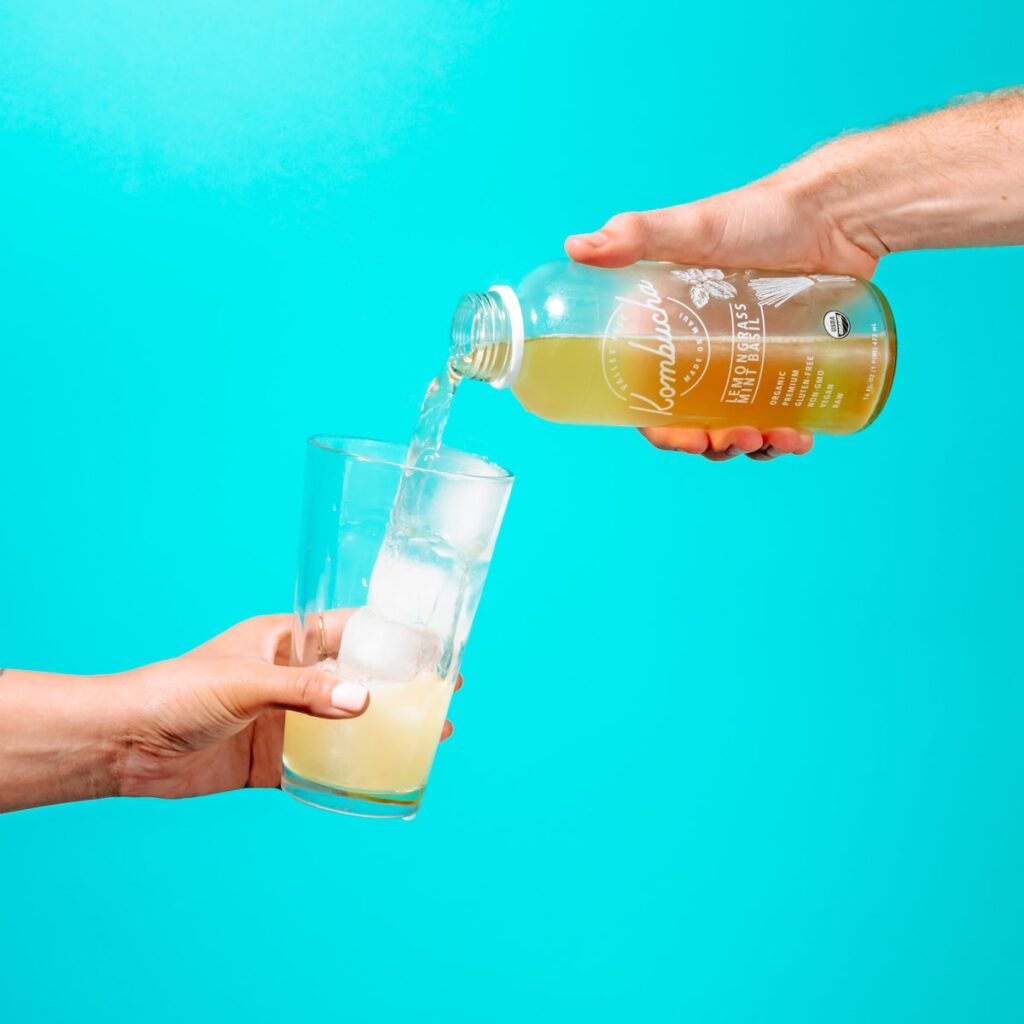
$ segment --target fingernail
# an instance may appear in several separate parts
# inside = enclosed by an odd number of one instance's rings
[[[765,455],[770,458],[774,458],[778,457],[784,453],[771,445],[767,445],[763,450]]]
[[[359,684],[343,682],[335,686],[331,694],[331,703],[336,709],[353,712],[360,712],[365,708],[369,699],[369,692],[367,688]]]
[[[595,248],[602,246],[607,242],[608,237],[604,231],[598,231],[593,233],[573,236],[573,240],[581,242]]]
[[[743,449],[735,445],[730,445],[723,453],[724,456],[731,458],[744,453]]]

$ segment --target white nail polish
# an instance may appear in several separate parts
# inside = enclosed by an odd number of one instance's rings
[[[369,692],[367,688],[357,684],[344,682],[334,687],[331,696],[331,703],[336,709],[354,712],[362,711],[366,705],[369,697]]]

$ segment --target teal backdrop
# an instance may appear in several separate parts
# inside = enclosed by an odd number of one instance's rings
[[[17,813],[0,819],[0,1018],[14,1022],[398,1021],[1005,1022],[1024,1020],[1024,696],[1021,685],[1021,425],[1019,368],[1022,250],[900,254],[878,271],[900,324],[900,364],[889,408],[863,436],[822,440],[808,458],[718,465],[652,450],[634,431],[553,426],[527,416],[509,395],[467,385],[455,406],[449,441],[496,458],[519,476],[452,708],[457,734],[441,751],[423,811],[413,824],[364,822],[310,810],[271,790],[179,802],[113,800]],[[250,614],[291,608],[305,437],[323,431],[406,439],[425,385],[443,359],[450,313],[463,291],[513,280],[613,213],[691,199],[760,177],[823,139],[1019,81],[1024,13],[1004,0],[855,5],[554,2],[0,2],[0,665],[80,673],[110,672],[173,656]]]

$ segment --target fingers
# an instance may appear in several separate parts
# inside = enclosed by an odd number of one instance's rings
[[[370,697],[368,689],[358,684],[340,681],[337,677],[310,667],[284,667],[271,665],[258,659],[238,658],[213,663],[211,685],[215,692],[240,718],[252,718],[269,709],[284,709],[298,711],[319,717],[335,719],[351,718],[362,714],[369,705]]]
[[[304,618],[304,635],[302,639],[302,650],[298,652],[298,660],[305,664],[337,657],[339,650],[343,631],[349,620],[355,612],[355,609],[331,609],[318,613],[309,613]]]
[[[650,257],[648,253],[653,247],[653,216],[648,213],[623,213],[614,217],[599,231],[588,234],[571,236],[566,240],[565,249],[570,258],[579,262],[601,267],[622,267]]]
[[[765,432],[762,445],[758,450],[748,453],[748,457],[756,461],[770,461],[781,455],[789,454],[802,455],[810,451],[813,445],[813,435],[809,432],[786,428],[780,428]]]
[[[291,658],[293,615],[286,613],[252,617],[237,624],[190,652],[189,657],[254,657],[282,665],[288,664]],[[305,650],[299,652],[301,662],[309,662],[337,655],[343,630],[354,609],[331,609],[319,614],[309,614],[305,620]]]
[[[710,461],[723,462],[744,454],[757,461],[769,461],[783,454],[806,454],[813,446],[813,434],[789,428],[773,429],[763,433],[755,427],[741,426],[706,431],[698,428],[670,427],[641,428],[641,433],[656,447],[662,450],[681,452],[703,456]]]
[[[708,431],[701,429],[677,427],[641,428],[641,433],[653,444],[660,449],[702,455],[711,461],[725,461],[737,455],[756,451],[763,446],[762,433],[753,427],[737,427]]]
[[[440,741],[443,742],[449,738],[453,733],[453,726],[451,722],[446,720],[443,726],[441,734]],[[463,687],[463,676],[459,674],[454,685],[453,692],[457,692]]]
[[[641,432],[650,443],[661,450],[683,452],[696,455],[703,454],[709,446],[709,439],[707,431],[697,428],[668,427],[641,428]]]
[[[306,664],[337,657],[344,628],[356,609],[329,609],[322,612],[312,612],[306,615],[303,624],[304,632],[300,640],[302,648],[296,652],[296,661]],[[266,620],[283,619],[274,633],[267,635],[265,646],[269,652],[268,659],[279,665],[287,665],[292,659],[292,649],[294,616],[268,616]]]
[[[708,450],[703,454],[706,459],[717,462],[730,460],[738,455],[753,452],[762,447],[763,439],[761,432],[755,428],[742,426],[708,431],[709,441]]]
[[[236,624],[188,653],[189,657],[261,657],[268,660],[271,652],[276,649],[280,637],[287,635],[290,629],[291,616],[286,614],[274,614],[253,617]]]
[[[216,678],[212,682],[213,687],[240,717],[249,718],[271,709],[294,710],[326,718],[339,719],[357,717],[366,711],[371,696],[366,686],[339,680],[337,676],[313,667],[287,667],[271,665],[254,658],[235,658],[211,663]],[[352,614],[351,609],[323,613],[324,626],[329,650],[336,654],[344,626]],[[458,674],[452,693],[463,688],[463,676]],[[451,735],[451,724],[447,723],[444,738]]]
[[[667,260],[678,263],[701,261],[722,241],[723,229],[715,212],[716,205],[707,200],[653,211],[623,213],[615,216],[599,231],[588,234],[570,236],[565,243],[566,253],[575,261],[601,267],[623,267],[640,260]]]
[[[649,229],[645,214],[627,213],[612,218],[603,229],[593,233],[571,236],[565,241],[565,251],[570,258],[577,262],[602,267],[620,267],[629,265],[645,258]]]

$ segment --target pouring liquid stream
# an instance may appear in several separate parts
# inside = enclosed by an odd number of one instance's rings
[[[451,364],[446,364],[444,369],[433,380],[428,387],[422,403],[417,423],[410,442],[406,462],[407,468],[428,468],[437,457],[443,442],[443,435],[450,413],[451,405],[461,377],[452,369]]]

